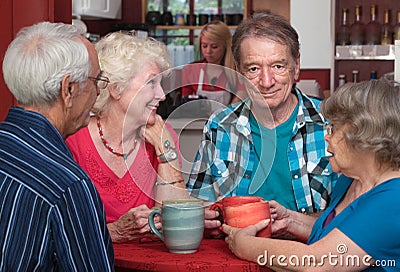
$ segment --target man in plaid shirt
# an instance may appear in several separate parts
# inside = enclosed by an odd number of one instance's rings
[[[187,187],[192,196],[213,202],[222,197],[236,195],[252,195],[261,196],[267,200],[275,200],[288,209],[312,213],[324,210],[329,203],[331,192],[338,175],[332,171],[329,162],[330,154],[326,151],[327,145],[324,139],[326,133],[325,126],[326,121],[319,111],[320,100],[306,96],[293,84],[298,78],[300,70],[300,58],[298,34],[286,20],[274,14],[259,13],[246,20],[237,28],[233,37],[232,49],[237,67],[246,80],[248,98],[214,113],[207,122],[204,131],[202,142],[196,155],[192,170],[187,183]]]

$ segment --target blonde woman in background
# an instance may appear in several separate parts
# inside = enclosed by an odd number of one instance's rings
[[[97,79],[103,83],[101,92],[92,110],[94,114],[88,126],[67,139],[67,143],[77,161],[88,174],[99,192],[105,207],[107,224],[113,242],[123,242],[149,235],[148,217],[154,205],[167,198],[188,198],[181,175],[179,159],[179,147],[177,136],[173,130],[156,112],[159,102],[166,99],[161,84],[161,73],[171,67],[165,45],[151,38],[145,39],[117,32],[103,37],[96,45],[102,72]],[[162,227],[159,221],[157,226]]]
[[[210,22],[203,27],[198,38],[200,61],[194,62],[186,66],[182,73],[182,97],[190,95],[201,95],[226,105],[240,100],[234,96],[241,87],[238,85],[236,73],[234,72],[235,68],[234,60],[231,49],[232,41],[232,36],[229,28],[225,23],[216,20]]]

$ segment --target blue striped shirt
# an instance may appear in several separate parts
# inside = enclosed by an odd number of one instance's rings
[[[255,158],[254,145],[249,121],[251,100],[247,99],[215,113],[211,116],[204,128],[202,141],[194,161],[187,185],[192,196],[214,202],[220,196],[238,195],[238,188],[251,188],[251,180]],[[324,140],[325,130],[324,126],[325,120],[319,111],[320,100],[308,97],[296,89],[293,89],[299,100],[299,105],[296,120],[292,130],[292,136],[286,151],[288,157],[293,193],[295,198],[297,210],[303,212],[317,212],[326,208],[330,200],[330,195],[338,175],[332,171],[329,162],[329,154],[326,150],[327,144]]]
[[[112,243],[106,226],[104,209],[100,198],[94,186],[86,174],[75,162],[62,137],[52,124],[42,115],[16,107],[12,107],[5,121],[0,125],[0,245],[2,254],[0,256],[0,271],[113,271],[114,263]]]

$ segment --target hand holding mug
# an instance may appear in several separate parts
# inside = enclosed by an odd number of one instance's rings
[[[186,199],[181,199],[179,200],[173,200],[163,201],[161,210],[153,210],[149,216],[149,225],[154,234],[162,240],[170,252],[173,253],[184,254],[193,253],[197,251],[202,240],[204,231],[204,208],[201,201]],[[161,216],[162,220],[162,233],[157,229],[154,222],[154,218],[157,214]]]
[[[271,219],[266,219],[244,228],[237,228],[230,226],[226,224],[222,225],[222,230],[227,236],[225,239],[226,243],[228,243],[229,248],[234,254],[240,258],[244,258],[241,253],[247,251],[251,246],[251,241],[247,238],[256,236],[256,234],[261,232],[262,230],[267,229],[271,224]],[[244,240],[246,243],[238,243],[239,240]],[[242,244],[242,249],[237,245]]]
[[[248,226],[253,225],[263,220],[267,219],[271,219],[270,210],[268,201],[264,201],[262,197],[248,196],[234,196],[232,197],[225,197],[222,201],[214,203],[210,208],[212,210],[216,209],[222,212],[223,218],[224,223],[230,226],[240,228],[244,228]],[[262,237],[271,237],[271,224],[268,224],[267,228],[262,230],[257,233],[257,236]]]
[[[223,223],[222,213],[219,212],[215,210],[211,210],[207,208],[204,210],[205,214],[205,237],[208,238],[221,239],[225,237],[225,236],[221,229],[222,221]]]

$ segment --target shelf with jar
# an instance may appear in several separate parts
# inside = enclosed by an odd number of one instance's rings
[[[336,48],[335,60],[395,60],[394,44],[389,44],[387,45],[347,45],[343,46],[337,45]]]
[[[376,76],[378,77],[387,76],[393,74],[395,60],[395,51],[394,40],[400,39],[400,2],[389,0],[336,0],[333,4],[334,17],[334,33],[335,53],[333,57],[333,66],[331,72],[331,89],[334,90],[339,84],[339,80],[343,81],[343,76],[352,81],[352,71],[358,71],[357,81],[367,80]]]
[[[211,6],[204,9],[196,9],[195,6],[198,0],[192,0],[186,1],[184,5],[177,9],[172,0],[165,1],[165,0],[152,1],[150,5],[149,5],[147,0],[142,0],[142,22],[147,24],[157,30],[178,30],[182,29],[189,30],[196,30],[200,29],[209,22],[215,20],[220,20],[226,23],[230,29],[235,29],[238,24],[245,18],[247,17],[248,11],[248,0],[235,0],[237,8],[226,8],[223,2],[218,1],[218,6],[212,7]],[[159,3],[157,7],[152,6],[155,2]]]
[[[201,25],[195,25],[191,26],[187,25],[154,25],[155,30],[156,29],[163,30],[177,30],[181,29],[194,30],[198,30],[202,29],[203,26]],[[237,25],[228,25],[228,28],[231,29],[236,29]]]

